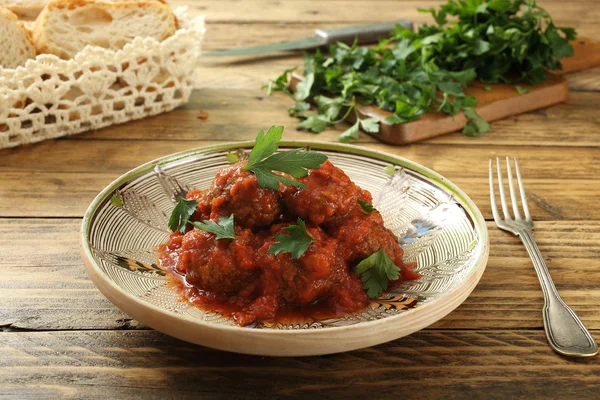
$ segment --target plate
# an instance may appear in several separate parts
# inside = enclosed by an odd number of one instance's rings
[[[345,171],[358,185],[372,193],[375,205],[382,215],[386,226],[396,234],[405,252],[405,261],[417,261],[417,270],[423,275],[421,279],[404,283],[385,293],[362,312],[335,319],[289,321],[240,327],[224,316],[199,309],[183,300],[169,287],[164,273],[157,265],[154,247],[166,241],[169,235],[168,219],[179,195],[190,188],[207,188],[218,170],[230,164],[228,154],[234,152],[241,156],[250,152],[254,142],[243,142],[205,147],[167,156],[141,166],[123,175],[103,190],[93,201],[84,216],[82,228],[82,249],[85,268],[93,282],[108,299],[127,314],[157,330],[183,340],[218,349],[248,354],[278,356],[299,356],[328,354],[368,347],[399,338],[421,329],[441,319],[464,301],[478,283],[487,263],[489,243],[485,220],[473,202],[456,186],[440,175],[414,162],[388,154],[350,145],[299,141],[280,143],[280,149],[306,147],[325,153],[333,164]]]

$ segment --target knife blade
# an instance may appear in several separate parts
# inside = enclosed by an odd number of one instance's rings
[[[350,44],[357,38],[358,44],[375,43],[381,39],[389,37],[390,32],[394,29],[396,25],[400,25],[408,29],[413,29],[412,21],[406,19],[402,19],[397,21],[345,27],[330,29],[316,29],[314,36],[285,42],[235,49],[220,50],[204,53],[203,56],[221,56],[244,55],[282,51],[299,50],[311,49],[329,45],[339,42]]]

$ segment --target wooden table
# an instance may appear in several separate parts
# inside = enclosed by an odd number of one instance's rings
[[[388,344],[343,354],[306,358],[265,358],[226,353],[181,342],[154,331],[133,320],[107,301],[86,277],[79,254],[79,232],[82,214],[95,195],[108,183],[135,166],[166,154],[218,142],[253,139],[260,128],[285,124],[285,138],[335,141],[343,126],[316,135],[295,130],[295,120],[286,115],[291,102],[283,96],[267,97],[261,85],[284,69],[301,63],[300,57],[276,56],[231,64],[235,59],[202,59],[198,68],[199,85],[188,105],[165,115],[77,136],[0,151],[0,398],[205,398],[370,397],[465,398],[599,397],[600,359],[567,359],[548,348],[541,321],[542,295],[530,261],[519,239],[499,230],[489,221],[491,248],[488,267],[479,285],[463,305],[432,327]],[[509,155],[519,157],[532,213],[536,223],[536,237],[559,291],[600,341],[600,68],[568,76],[571,92],[568,103],[493,123],[491,131],[476,139],[456,133],[409,146],[391,147],[362,134],[358,144],[406,157],[433,169],[459,185],[491,220],[487,183],[487,162],[490,157]],[[205,42],[207,50],[267,43],[309,35],[316,28],[403,18],[424,22],[430,19],[415,9],[437,5],[438,1],[316,1],[209,1],[187,1],[193,12],[206,14],[208,30]],[[600,37],[600,7],[594,0],[539,1],[555,18],[558,25],[574,26],[585,36]],[[199,109],[209,112],[206,120],[197,119]]]

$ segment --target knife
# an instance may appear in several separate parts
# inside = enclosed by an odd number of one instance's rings
[[[202,54],[205,56],[220,56],[243,55],[281,51],[312,49],[341,42],[351,45],[357,37],[358,44],[375,43],[384,38],[389,37],[390,32],[394,29],[397,24],[411,30],[413,29],[413,25],[411,21],[406,19],[402,19],[397,21],[345,27],[324,30],[320,28],[316,30],[314,36],[296,40],[266,45],[235,49],[221,50],[214,51]]]

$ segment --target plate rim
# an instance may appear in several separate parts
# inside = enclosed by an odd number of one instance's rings
[[[95,259],[89,239],[90,229],[94,214],[97,210],[120,186],[153,170],[155,166],[163,166],[190,157],[219,151],[236,150],[242,148],[251,148],[254,144],[254,140],[222,143],[194,148],[171,154],[149,161],[124,173],[109,184],[92,200],[83,217],[80,233],[81,249],[85,269],[98,290],[119,308],[142,322],[147,313],[140,317],[140,313],[131,313],[127,301],[166,317],[186,321],[194,325],[210,330],[264,337],[296,337],[301,336],[305,339],[322,336],[325,332],[332,334],[372,329],[403,319],[417,311],[424,314],[436,309],[439,303],[452,293],[444,294],[414,309],[378,320],[366,321],[352,325],[301,330],[256,329],[216,324],[181,315],[162,309],[127,292],[105,276]],[[413,333],[439,320],[463,303],[478,283],[486,267],[489,254],[489,237],[485,219],[475,203],[460,188],[438,173],[422,165],[403,157],[381,151],[354,145],[317,141],[293,140],[279,142],[280,147],[310,147],[316,150],[328,150],[371,157],[410,169],[426,177],[452,194],[472,220],[482,248],[475,262],[477,267],[472,269],[455,291],[465,286],[466,295],[440,317],[431,322],[417,328],[406,334]],[[333,353],[337,350],[302,354],[293,351],[282,355],[296,354],[300,355]],[[266,355],[264,352],[257,352],[233,350],[237,352]],[[169,332],[169,335],[188,341],[194,341]],[[474,284],[468,287],[475,274],[478,275]],[[119,295],[127,299],[124,303],[118,297]],[[210,346],[224,350],[230,349],[217,346]],[[357,346],[350,349],[362,348],[366,346]],[[376,341],[369,346],[385,341]],[[164,332],[166,329],[156,329]]]

